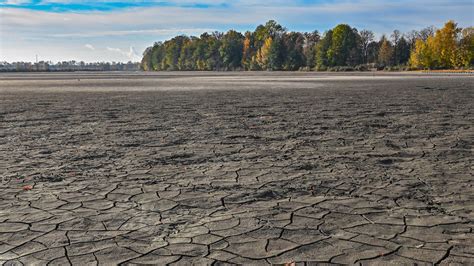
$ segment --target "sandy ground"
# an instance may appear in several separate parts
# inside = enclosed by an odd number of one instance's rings
[[[474,264],[474,183],[473,172],[474,76],[456,75],[377,74],[255,73],[166,73],[162,74],[124,73],[79,73],[75,74],[1,74],[0,82],[0,262],[7,265],[36,264],[67,265],[175,263],[211,264],[217,262],[252,264],[300,262],[325,262],[349,264],[412,264],[453,263]]]

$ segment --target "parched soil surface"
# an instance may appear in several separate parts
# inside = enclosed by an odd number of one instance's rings
[[[387,74],[383,75],[359,74],[344,76],[309,73],[241,73],[237,74],[187,73],[143,74],[108,73],[102,74],[84,73],[80,74],[5,74],[0,77],[0,263],[7,265],[63,265],[196,263],[279,264],[293,262],[324,262],[348,264],[448,264],[453,263],[474,264],[474,190],[473,185],[474,97],[473,76]]]

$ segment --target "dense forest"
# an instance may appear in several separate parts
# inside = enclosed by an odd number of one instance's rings
[[[368,70],[373,69],[384,70],[430,69],[465,69],[474,67],[474,27],[460,29],[454,21],[449,21],[440,29],[428,27],[419,31],[413,31],[403,34],[396,29],[390,36],[383,35],[379,40],[375,40],[375,34],[369,30],[358,30],[345,24],[341,24],[321,35],[318,31],[302,33],[298,32],[289,32],[274,20],[257,27],[253,33],[249,31],[244,34],[231,30],[226,33],[204,33],[199,37],[178,36],[165,42],[158,42],[145,50],[141,64],[141,68],[146,71],[205,70],[304,70],[333,71]]]

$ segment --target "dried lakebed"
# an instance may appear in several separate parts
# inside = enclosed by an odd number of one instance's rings
[[[462,76],[398,74],[355,74],[344,76],[309,73],[166,73],[162,74],[82,73],[78,74],[1,74],[0,80],[0,262],[6,265],[37,264],[65,265],[194,263],[198,264],[229,263],[257,264],[299,262],[324,262],[350,264],[414,264],[453,263],[474,264],[473,207],[474,76]]]

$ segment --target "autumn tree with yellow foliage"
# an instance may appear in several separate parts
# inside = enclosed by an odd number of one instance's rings
[[[433,50],[429,44],[433,42],[433,38],[429,37],[427,41],[424,41],[420,39],[416,40],[415,46],[411,53],[410,60],[409,62],[412,67],[420,69],[431,69],[435,67],[435,62],[433,54]]]
[[[416,40],[415,46],[411,53],[410,60],[409,62],[412,67],[420,69],[445,69],[460,68],[464,67],[468,68],[473,66],[473,62],[474,54],[473,50],[474,46],[474,36],[472,30],[461,30],[454,21],[448,21],[443,28],[436,31],[434,36],[430,36],[424,41],[421,39]]]
[[[268,69],[269,58],[269,54],[271,46],[272,46],[273,39],[272,37],[268,37],[265,41],[263,45],[259,50],[257,53],[256,58],[257,63],[258,63],[261,68],[261,69],[266,70]]]
[[[390,42],[387,40],[385,36],[382,36],[382,38],[380,42],[380,46],[379,50],[378,59],[379,63],[385,66],[389,65],[392,63],[393,55],[394,50]]]
[[[252,37],[253,37],[251,32],[246,32],[244,41],[243,45],[242,58],[242,66],[243,66],[245,70],[252,70],[252,55],[253,51],[252,46],[253,42]]]

